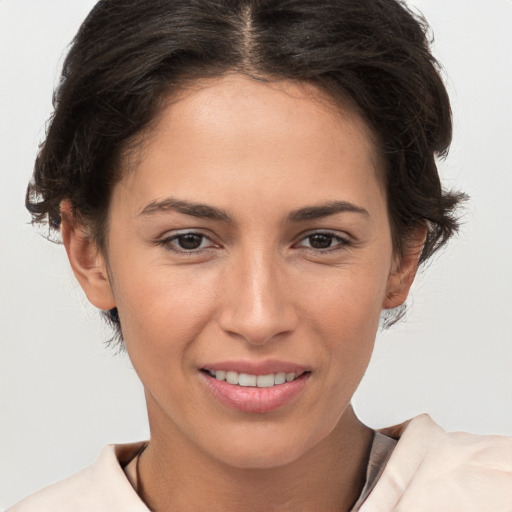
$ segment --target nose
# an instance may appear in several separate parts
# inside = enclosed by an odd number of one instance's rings
[[[227,269],[223,287],[224,295],[223,306],[219,316],[219,323],[221,328],[232,336],[240,338],[252,345],[262,345],[292,332],[296,329],[299,318],[293,302],[293,296],[282,262],[277,262],[275,257],[269,255],[252,253],[238,258],[236,264]]]

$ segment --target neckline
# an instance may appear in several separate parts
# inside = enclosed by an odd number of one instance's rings
[[[368,460],[366,475],[366,480],[362,490],[356,502],[349,512],[357,512],[372,491],[380,477],[397,443],[396,439],[376,431],[375,430]],[[140,457],[148,445],[148,442],[142,444],[133,457],[123,468],[126,477],[141,501],[144,503],[140,493],[139,486],[140,479],[139,472],[139,463]]]

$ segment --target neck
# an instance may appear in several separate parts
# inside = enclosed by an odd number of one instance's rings
[[[348,511],[357,499],[364,485],[368,458],[374,432],[360,422],[349,404],[334,430],[323,441],[291,463],[279,467],[256,469],[231,467],[210,457],[175,432],[170,435],[160,435],[160,430],[152,423],[150,415],[151,441],[141,457],[139,465],[139,491],[143,499],[154,512],[173,510],[201,512],[223,512],[227,510],[282,512],[337,512]]]

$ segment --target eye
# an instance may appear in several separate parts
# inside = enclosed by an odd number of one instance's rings
[[[342,249],[351,244],[349,239],[330,232],[316,232],[306,236],[299,242],[298,246],[312,249],[318,251],[325,251]]]
[[[164,246],[166,249],[184,253],[200,252],[203,249],[207,249],[215,246],[215,244],[205,235],[201,233],[191,232],[182,232],[165,238],[159,241],[158,244]]]

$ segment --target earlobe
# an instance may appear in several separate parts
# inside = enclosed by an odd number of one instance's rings
[[[106,310],[116,307],[108,276],[105,259],[84,225],[77,219],[70,201],[66,200],[60,204],[61,214],[61,237],[67,253],[70,264],[75,275],[90,302],[99,309]]]
[[[392,309],[401,305],[406,301],[408,294],[416,275],[421,254],[425,241],[427,230],[423,227],[418,227],[409,239],[404,250],[404,254],[400,257],[397,257],[392,270],[388,279],[386,294],[383,304],[383,309]]]

